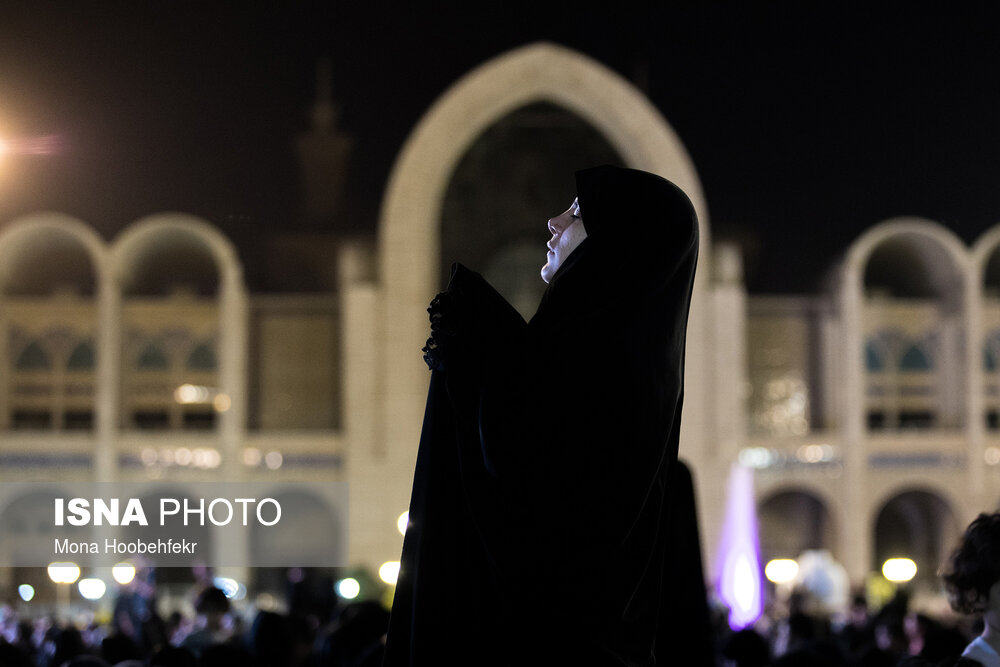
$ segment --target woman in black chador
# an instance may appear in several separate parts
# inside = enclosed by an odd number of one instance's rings
[[[534,317],[528,323],[479,275],[456,264],[448,288],[431,303],[431,333],[424,357],[433,371],[417,461],[406,536],[386,647],[384,665],[651,665],[672,664],[682,651],[675,641],[657,641],[659,618],[684,619],[672,594],[680,585],[673,572],[684,566],[683,583],[703,595],[696,616],[705,609],[697,545],[675,536],[695,532],[693,522],[675,518],[675,506],[692,504],[676,498],[678,436],[683,390],[685,330],[698,246],[697,220],[689,200],[673,183],[645,172],[602,165],[576,174],[578,200],[565,212],[547,222],[552,235],[542,277],[550,284]]]

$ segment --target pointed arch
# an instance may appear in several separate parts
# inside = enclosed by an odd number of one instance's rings
[[[601,133],[629,166],[655,172],[677,183],[689,196],[700,218],[702,253],[709,248],[708,215],[696,169],[675,132],[645,96],[622,77],[587,56],[558,45],[543,42],[524,46],[499,56],[473,70],[453,84],[422,117],[404,145],[390,175],[382,205],[379,224],[379,271],[384,291],[384,383],[387,389],[386,405],[392,416],[385,435],[388,442],[407,440],[418,429],[426,378],[419,354],[413,354],[413,341],[421,341],[426,322],[425,309],[437,286],[440,249],[440,210],[453,168],[479,134],[509,112],[534,102],[548,102],[569,110]],[[698,302],[704,278],[696,278],[694,303]],[[689,353],[689,370],[696,371],[699,355]],[[692,410],[699,401],[691,399],[685,407]],[[695,346],[700,337],[694,334],[688,338]],[[689,390],[687,395],[693,399],[698,392]]]

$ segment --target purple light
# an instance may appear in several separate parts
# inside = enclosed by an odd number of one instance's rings
[[[755,507],[752,469],[737,465],[732,468],[729,480],[726,512],[716,565],[717,582],[717,593],[730,609],[729,624],[732,629],[738,630],[753,624],[763,613],[763,582],[760,564],[758,528]]]

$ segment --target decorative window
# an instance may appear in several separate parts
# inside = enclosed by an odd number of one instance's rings
[[[995,372],[1000,370],[1000,330],[994,330],[986,338],[983,349],[983,368],[988,372]]]
[[[217,366],[217,362],[214,348],[210,342],[204,342],[195,347],[190,354],[187,361],[187,369],[194,370],[208,371],[215,370]]]
[[[34,341],[29,344],[21,353],[17,360],[15,365],[18,370],[49,370],[52,366],[50,356],[38,342]]]
[[[150,343],[143,349],[139,355],[137,365],[140,370],[166,370],[169,366],[167,355],[157,344]]]
[[[95,357],[93,343],[88,340],[80,343],[73,349],[67,361],[67,369],[72,370],[92,370],[95,365]]]
[[[929,371],[933,368],[930,360],[923,350],[916,345],[911,345],[906,350],[902,356],[900,362],[900,370],[904,372],[924,372]]]
[[[885,366],[881,351],[874,341],[870,341],[866,344],[865,351],[865,358],[866,368],[868,372],[881,372],[885,370]]]

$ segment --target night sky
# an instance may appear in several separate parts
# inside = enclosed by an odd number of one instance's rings
[[[0,156],[0,225],[33,210],[58,210],[88,221],[108,239],[136,218],[162,211],[182,211],[209,218],[246,250],[275,231],[307,231],[299,221],[294,136],[307,128],[318,57],[331,57],[340,127],[354,137],[346,214],[337,231],[373,232],[386,179],[401,145],[427,108],[462,74],[510,48],[543,39],[572,47],[606,64],[645,91],[686,145],[702,179],[714,235],[743,243],[751,291],[797,293],[813,291],[828,265],[864,230],[889,216],[917,215],[939,220],[969,243],[1000,220],[1000,29],[993,15],[951,9],[880,12],[839,2],[837,9],[775,8],[772,3],[718,3],[696,9],[623,2],[597,12],[584,3],[507,2],[481,10],[461,4],[415,2],[391,11],[372,7],[387,3],[21,1],[0,5],[0,138],[59,137],[59,153]]]

